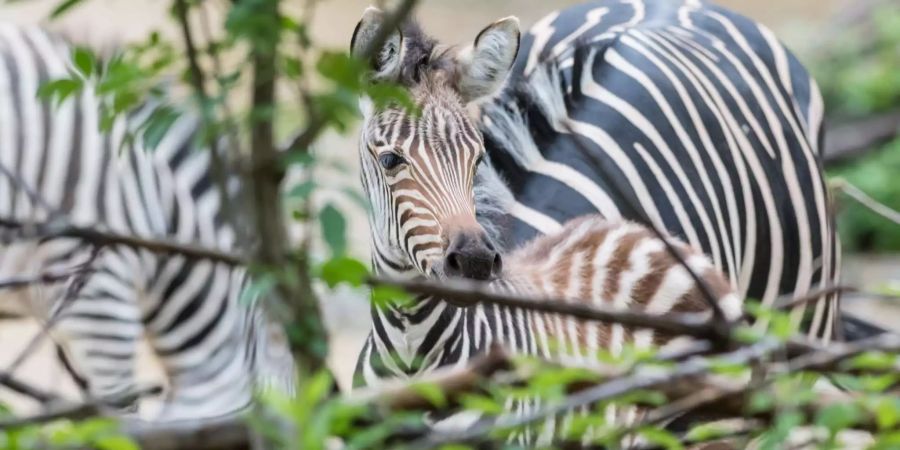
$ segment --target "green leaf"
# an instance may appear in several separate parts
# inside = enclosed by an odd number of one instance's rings
[[[375,286],[371,292],[371,302],[377,307],[383,307],[388,304],[393,304],[399,306],[408,305],[413,303],[414,299],[410,294],[399,288],[392,286]]]
[[[80,79],[72,79],[62,78],[46,82],[41,85],[37,92],[37,96],[44,100],[55,101],[57,105],[61,104],[67,98],[81,89],[83,84]]]
[[[686,439],[692,442],[704,442],[720,438],[729,434],[729,429],[721,423],[704,423],[693,427],[686,433]]]
[[[405,87],[396,84],[382,83],[367,85],[366,93],[378,109],[392,105],[396,105],[405,109],[408,113],[418,115],[418,110],[409,93]]]
[[[301,403],[311,408],[326,399],[332,389],[333,381],[327,370],[322,370],[315,374],[312,378],[308,380],[304,387],[301,400],[300,398]]]
[[[307,199],[313,191],[317,186],[317,183],[313,180],[309,179],[295,185],[285,194],[287,198],[292,199],[298,198],[301,199]]]
[[[345,186],[340,189],[346,196],[352,200],[359,206],[365,210],[368,211],[370,207],[369,200],[362,195],[357,189],[347,186]]]
[[[639,434],[649,441],[649,442],[663,447],[669,450],[681,450],[685,447],[675,435],[662,429],[653,427],[644,427],[639,430]]]
[[[317,61],[316,68],[319,73],[339,86],[349,90],[355,93],[359,93],[362,89],[362,74],[365,73],[366,67],[361,61],[351,56],[345,52],[324,52]]]
[[[362,285],[366,280],[369,274],[367,266],[354,258],[338,256],[329,260],[322,265],[320,271],[320,275],[322,279],[328,286],[332,288],[341,283],[344,282],[357,287]]]
[[[275,287],[277,283],[277,277],[271,273],[262,273],[253,277],[251,282],[245,287],[239,298],[239,303],[243,305],[249,305],[259,298],[269,294]]]
[[[758,391],[751,394],[751,397],[748,406],[748,413],[757,413],[769,411],[775,406],[775,401],[774,397],[770,392],[764,391]]]
[[[879,351],[870,351],[861,354],[849,360],[846,364],[847,368],[866,370],[889,370],[894,368],[898,362],[898,355]]]
[[[440,409],[446,408],[447,403],[447,399],[442,389],[435,384],[422,382],[423,383],[415,383],[411,385],[412,389],[428,401],[432,405]]]
[[[64,0],[55,7],[50,14],[50,19],[56,19],[60,17],[76,6],[78,6],[83,0]]]
[[[178,120],[181,114],[178,110],[167,106],[163,106],[155,109],[145,121],[142,125],[143,130],[142,137],[145,148],[152,150],[158,147],[159,143],[164,139],[172,125]]]
[[[346,221],[343,215],[337,208],[328,203],[319,213],[319,220],[323,236],[333,256],[343,255],[346,250]]]
[[[111,436],[103,436],[93,440],[93,445],[100,450],[140,450],[140,447],[129,437],[122,435],[113,435]]]
[[[879,429],[884,430],[893,429],[896,425],[900,424],[900,399],[893,397],[884,397],[879,399],[874,406],[874,410],[875,416]]]
[[[86,78],[90,77],[93,72],[96,63],[94,54],[88,49],[81,47],[76,47],[73,51],[73,61],[80,74]]]
[[[816,424],[824,427],[834,432],[853,426],[863,418],[863,412],[859,406],[853,403],[839,404],[829,405],[818,411],[816,418]]]
[[[297,78],[301,76],[303,72],[303,66],[302,62],[299,58],[293,57],[285,57],[282,61],[282,69],[285,75],[289,78]]]
[[[460,402],[465,409],[482,412],[493,415],[498,415],[502,414],[504,410],[502,404],[496,400],[482,395],[474,394],[465,394],[460,398]]]

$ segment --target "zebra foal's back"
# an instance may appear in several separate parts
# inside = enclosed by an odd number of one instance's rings
[[[648,228],[631,222],[605,219],[598,215],[589,215],[568,222],[557,232],[536,238],[507,256],[503,279],[498,281],[499,288],[517,293],[591,304],[609,308],[638,310],[661,315],[669,313],[712,313],[703,292],[688,271],[667,249],[665,243]],[[621,325],[582,321],[563,317],[531,317],[527,321],[530,337],[538,345],[529,347],[529,353],[553,357],[552,342],[572,344],[568,348],[589,357],[601,349],[618,353],[626,343],[645,348],[666,343],[671,337],[656,334],[651,330],[633,330]],[[733,321],[742,317],[741,301],[725,277],[703,253],[672,237],[669,242],[690,268],[707,286],[728,320]]]

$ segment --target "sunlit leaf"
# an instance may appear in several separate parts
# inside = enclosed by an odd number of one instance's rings
[[[693,442],[702,442],[720,438],[729,434],[729,428],[720,423],[704,423],[695,426],[690,429],[686,435],[686,439]]]
[[[669,450],[680,450],[684,448],[677,436],[669,432],[659,428],[651,427],[644,427],[639,430],[639,434],[648,441]]]
[[[392,304],[398,306],[410,305],[414,300],[413,296],[401,289],[393,286],[380,285],[372,288],[371,295],[371,302],[377,307],[384,307],[385,305]]]
[[[328,286],[332,288],[341,283],[347,283],[353,286],[361,286],[365,281],[369,274],[367,266],[361,262],[353,258],[342,256],[338,256],[327,261],[321,266],[320,275],[322,279]]]
[[[92,444],[99,450],[139,450],[140,448],[135,441],[134,441],[129,437],[122,435],[112,435],[110,436],[103,436],[93,440]]]
[[[501,403],[494,399],[482,395],[474,394],[465,394],[460,397],[460,402],[465,409],[482,412],[493,415],[498,415],[503,413],[503,407]]]
[[[447,400],[446,396],[440,387],[433,383],[422,382],[420,383],[415,383],[411,385],[412,389],[424,398],[432,405],[441,409],[445,408],[447,404]]]

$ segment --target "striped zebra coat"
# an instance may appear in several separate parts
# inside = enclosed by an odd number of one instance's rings
[[[612,0],[589,3],[555,12],[540,21],[519,41],[517,21],[504,18],[483,30],[472,45],[462,48],[440,46],[410,23],[397,32],[372,60],[374,78],[400,82],[410,88],[423,112],[415,119],[399,110],[376,111],[363,101],[365,119],[360,144],[363,184],[372,203],[373,266],[377,272],[397,276],[492,278],[503,272],[497,249],[515,249],[542,234],[566,233],[566,222],[585,214],[598,214],[608,220],[650,221],[709,256],[713,268],[726,275],[728,290],[771,304],[779,294],[802,294],[838,278],[839,251],[820,163],[822,105],[815,83],[795,58],[763,26],[721,8],[696,1]],[[371,384],[390,377],[411,377],[439,366],[460,364],[478,351],[469,311],[455,308],[436,298],[421,298],[414,308],[373,309],[373,329],[360,354],[357,383]],[[828,296],[813,304],[812,311],[794,310],[795,321],[806,319],[807,332],[828,342],[835,334],[837,296]],[[493,335],[523,333],[526,326],[515,313],[481,310]],[[369,9],[355,30],[352,49],[372,35],[380,13]],[[466,104],[478,100],[478,128],[466,117]]]
[[[90,89],[56,107],[35,97],[40,84],[68,75],[70,49],[63,40],[38,28],[0,25],[0,217],[22,223],[65,220],[72,224],[149,238],[166,238],[230,251],[235,245],[234,231],[221,219],[221,199],[211,180],[209,152],[197,145],[199,123],[193,114],[182,115],[153,152],[145,149],[140,140],[122,143],[125,132],[138,126],[155,108],[148,104],[116,122],[110,134],[98,131],[99,98]],[[136,344],[146,336],[167,377],[169,398],[161,417],[167,420],[212,417],[241,410],[251,401],[254,382],[274,382],[285,388],[291,384],[293,369],[284,340],[268,325],[258,308],[238,302],[247,279],[244,270],[206,261],[195,261],[118,246],[103,248],[89,267],[92,271],[51,330],[77,372],[87,380],[90,394],[100,399],[134,389]],[[0,278],[66,271],[88,260],[91,246],[76,239],[17,240],[13,230],[0,230],[4,238],[0,251]],[[59,283],[0,292],[0,308],[46,321],[53,314],[67,285]]]

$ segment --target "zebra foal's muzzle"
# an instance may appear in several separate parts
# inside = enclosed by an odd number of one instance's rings
[[[465,278],[484,281],[491,280],[499,276],[502,271],[502,257],[482,230],[476,231],[465,230],[453,234],[450,238],[449,244],[445,252],[443,264],[444,276]]]

